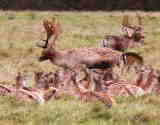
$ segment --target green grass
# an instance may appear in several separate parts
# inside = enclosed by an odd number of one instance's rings
[[[106,107],[102,104],[100,102],[90,103],[85,103],[73,98],[69,98],[65,97],[62,99],[54,101],[54,100],[49,102],[44,105],[40,105],[29,102],[16,101],[16,99],[11,97],[6,97],[0,98],[0,104],[1,102],[0,111],[0,124],[15,125],[38,125],[55,125],[59,124],[64,125],[104,125],[108,124],[113,125],[149,125],[156,125],[160,124],[160,118],[159,120],[160,110],[160,99],[156,97],[158,96],[153,95],[149,95],[147,96],[143,96],[135,99],[135,98],[128,97],[118,98],[118,105],[114,106],[110,109]]]
[[[0,51],[0,82],[4,81],[7,83],[9,82],[13,84],[17,71],[23,71],[28,72],[30,78],[28,82],[31,86],[33,83],[33,71],[54,71],[56,67],[51,64],[47,61],[42,63],[38,63],[37,59],[41,52],[41,49],[36,47],[36,42],[40,41],[42,25],[41,24],[43,19],[53,17],[55,14],[62,24],[63,32],[57,42],[57,45],[59,49],[86,47],[94,47],[98,46],[98,42],[107,34],[120,34],[120,29],[123,13],[119,12],[69,12],[52,12],[48,11],[44,12],[28,11],[22,12],[0,11],[0,44],[1,42]],[[10,97],[0,97],[0,125],[72,125],[146,125],[160,125],[160,100],[159,96],[153,95],[149,95],[136,98],[128,97],[117,97],[118,104],[110,109],[106,108],[101,102],[89,103],[85,103],[71,97],[64,97],[63,99],[51,101],[44,105],[39,105],[29,102],[18,101],[14,98]],[[128,51],[135,51],[141,54],[144,58],[146,64],[151,64],[154,68],[159,68],[160,64],[160,55],[159,57],[160,49],[160,12],[147,12],[149,13],[140,12],[143,16],[143,22],[146,34],[145,44],[142,48],[138,48]],[[132,22],[136,23],[135,12],[126,12],[131,15]]]

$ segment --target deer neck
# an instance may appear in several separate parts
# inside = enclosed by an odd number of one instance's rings
[[[53,48],[50,50],[49,51],[48,55],[49,53],[49,59],[51,62],[52,63],[55,65],[66,68],[66,61],[69,61],[65,59],[67,58],[65,56],[61,51],[54,48]]]
[[[142,40],[141,37],[136,34],[133,36],[134,41],[138,41],[137,42]]]
[[[47,50],[47,55],[49,58],[51,62],[53,62],[58,58],[61,56],[60,52],[54,48],[51,48]]]

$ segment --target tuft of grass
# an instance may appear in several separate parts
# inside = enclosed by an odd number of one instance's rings
[[[90,124],[94,125],[101,124],[122,125],[126,124],[131,125],[140,124],[144,125],[147,124],[158,124],[160,123],[160,119],[159,118],[160,112],[159,108],[160,104],[158,102],[156,105],[152,102],[159,100],[158,96],[152,95],[147,95],[140,97],[139,97],[135,99],[128,97],[118,97],[117,99],[122,101],[118,101],[118,105],[114,106],[110,109],[106,107],[101,103],[99,102],[91,103],[87,103],[81,102],[81,101],[71,97],[63,96],[65,97],[59,100],[54,100],[47,103],[43,105],[39,105],[35,103],[31,102],[18,101],[13,97],[1,97],[0,100],[1,105],[0,110],[0,124],[2,124],[6,123],[15,125],[18,124],[26,124],[24,125],[37,124],[42,125],[46,124],[57,125],[55,124],[76,125],[74,124],[79,125],[83,124],[84,125],[90,125]],[[147,101],[151,99],[152,101],[151,101]]]

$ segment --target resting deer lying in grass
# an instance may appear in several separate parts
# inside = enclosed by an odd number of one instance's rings
[[[15,92],[13,91],[9,92],[11,93],[15,93],[15,96],[19,98],[19,99],[28,100],[26,99],[31,100],[33,100],[40,104],[44,104],[43,103],[51,98],[56,93],[56,89],[52,88],[50,89],[48,86],[48,84],[43,83],[46,82],[46,79],[42,79],[45,77],[41,76],[44,74],[40,73],[36,76],[36,78],[35,81],[38,82],[38,86],[37,84],[36,88],[27,87],[26,84],[28,83],[26,83],[24,74],[23,74],[19,72],[18,73],[16,77],[16,88]],[[39,76],[44,77],[41,79],[40,80],[37,77]],[[36,80],[38,80],[40,81],[36,81]],[[14,91],[14,88],[13,89]]]
[[[144,43],[144,34],[142,24],[141,18],[138,14],[137,17],[138,19],[139,25],[135,26],[137,25],[130,25],[129,23],[128,16],[124,16],[123,18],[122,27],[122,32],[126,33],[125,34],[125,35],[118,36],[114,35],[107,35],[104,40],[101,40],[100,42],[100,46],[103,47],[111,48],[115,50],[122,51],[123,51],[128,48],[131,48],[138,47]]]
[[[142,88],[145,92],[146,93],[155,93],[160,94],[160,74],[159,70],[153,69],[152,66],[143,66],[141,70],[138,75],[138,77],[135,83],[135,85],[136,85]]]
[[[124,81],[122,82],[118,82],[111,85],[107,88],[108,93],[112,96],[134,96],[132,97],[140,96],[145,94],[144,90],[138,86],[134,85],[133,85],[128,81]]]

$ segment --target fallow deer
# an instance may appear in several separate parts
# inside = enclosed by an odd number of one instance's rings
[[[129,22],[128,18],[129,18],[128,16],[124,16],[123,18],[122,25],[122,32],[126,34],[118,36],[116,35],[106,35],[105,39],[100,41],[100,47],[111,48],[115,50],[122,51],[123,51],[128,48],[132,48],[141,46],[144,42],[144,33],[142,25],[141,17],[137,14],[138,21],[139,25],[130,25]]]
[[[88,68],[90,70],[94,68],[103,69],[110,67],[111,67],[114,65],[118,65],[120,62],[120,60],[122,53],[111,49],[109,47],[108,49],[104,48],[79,48],[61,51],[56,49],[55,47],[55,43],[56,39],[55,38],[58,38],[59,34],[59,25],[55,25],[55,23],[53,22],[54,25],[52,25],[54,29],[54,32],[52,32],[52,35],[56,36],[55,37],[53,40],[49,42],[51,44],[47,44],[47,48],[46,48],[42,51],[42,55],[40,56],[39,61],[41,61],[50,60],[52,63],[65,69],[69,69],[73,71],[77,72],[77,69],[84,69],[84,67]],[[50,28],[49,26],[44,26],[44,28]],[[43,23],[45,25],[49,25],[51,24]],[[46,29],[47,33],[49,31]],[[39,46],[43,48],[45,47],[41,46]],[[49,36],[48,37],[47,35],[47,41]],[[93,89],[94,91],[94,86]]]
[[[136,85],[142,88],[145,92],[146,93],[155,93],[160,94],[160,83],[159,79],[160,77],[159,70],[154,69],[152,66],[150,66],[146,65],[148,66],[144,66],[140,69],[142,70],[139,72],[137,81],[135,82],[135,86]]]
[[[50,60],[52,63],[58,66],[72,70],[79,68],[86,67],[89,69],[98,68],[103,68],[101,69],[107,68],[120,63],[120,60],[122,53],[108,48],[109,49],[103,48],[79,48],[67,50],[61,51],[56,49],[54,45],[55,45],[55,40],[57,39],[53,39],[42,52],[42,54],[38,61],[41,61]],[[51,25],[54,27],[54,31],[52,35],[53,35],[57,38],[59,35],[59,34],[55,32],[59,32],[59,25],[55,25],[53,22],[54,25]],[[50,28],[49,26],[44,26],[44,28]],[[43,24],[48,25],[50,24],[43,23]],[[47,29],[45,30],[48,31]]]

